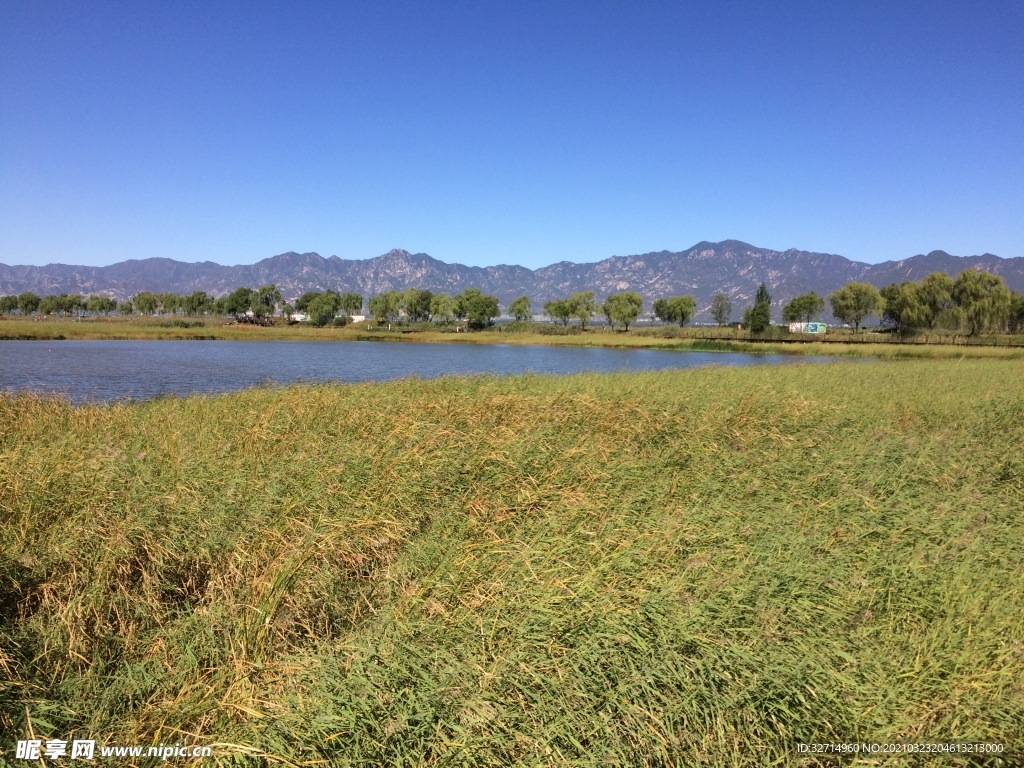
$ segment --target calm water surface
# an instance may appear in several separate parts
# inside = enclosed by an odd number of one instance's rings
[[[31,390],[64,394],[76,403],[149,398],[157,395],[228,392],[267,382],[282,383],[338,380],[343,382],[378,381],[412,376],[435,377],[450,374],[518,374],[528,372],[549,374],[685,368],[707,365],[759,365],[830,360],[825,358],[657,350],[499,345],[357,342],[155,341],[0,341],[0,390]]]

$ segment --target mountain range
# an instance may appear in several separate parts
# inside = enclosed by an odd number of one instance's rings
[[[877,264],[858,263],[839,255],[796,250],[776,251],[729,239],[719,243],[701,242],[684,251],[663,251],[630,256],[615,256],[593,263],[561,262],[534,270],[512,265],[477,267],[445,263],[428,255],[397,249],[371,259],[355,260],[289,252],[261,260],[253,265],[223,266],[210,261],[190,263],[164,258],[129,260],[102,267],[50,264],[43,266],[0,266],[0,295],[32,291],[40,295],[66,293],[102,294],[122,301],[140,291],[188,293],[200,290],[219,297],[241,286],[256,287],[274,282],[289,301],[309,290],[355,291],[367,298],[385,291],[413,287],[452,294],[472,286],[497,296],[503,308],[517,295],[529,295],[538,313],[545,301],[592,289],[600,302],[608,294],[629,289],[643,295],[647,308],[655,298],[691,293],[697,299],[697,320],[707,320],[712,296],[720,290],[732,299],[734,319],[751,303],[759,283],[765,282],[777,311],[789,299],[812,290],[823,296],[850,281],[866,281],[878,287],[908,279],[917,280],[936,270],[954,275],[967,268],[983,269],[1002,276],[1011,288],[1024,292],[1024,258],[1004,259],[991,254],[959,257],[940,251]]]

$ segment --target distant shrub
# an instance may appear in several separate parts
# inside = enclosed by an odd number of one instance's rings
[[[160,327],[175,328],[186,328],[204,327],[205,323],[201,320],[189,321],[179,319],[159,323]]]
[[[498,327],[502,332],[536,332],[539,328],[544,327],[543,325],[527,320],[525,321],[513,321],[500,324]]]
[[[581,327],[577,325],[573,326],[559,326],[552,324],[546,324],[536,323],[529,329],[533,332],[543,335],[568,336],[573,335],[581,335],[583,331]]]

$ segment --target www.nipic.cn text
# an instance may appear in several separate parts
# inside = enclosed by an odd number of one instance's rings
[[[53,760],[64,758],[72,760],[92,760],[98,757],[153,757],[165,760],[174,757],[192,758],[209,756],[213,753],[209,746],[184,746],[179,743],[168,745],[133,746],[101,745],[97,751],[95,740],[74,740],[70,741],[58,739],[30,739],[17,741],[15,759],[30,760],[38,760],[42,758]]]

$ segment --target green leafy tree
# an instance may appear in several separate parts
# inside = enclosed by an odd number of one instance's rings
[[[1011,295],[1011,301],[1009,315],[1008,328],[1009,332],[1018,333],[1024,332],[1024,295],[1014,291]]]
[[[277,307],[283,303],[282,296],[275,283],[262,286],[252,293],[250,299],[250,307],[254,315],[258,317],[263,317],[272,316],[276,311]]]
[[[134,306],[136,310],[143,314],[152,314],[157,310],[159,303],[158,297],[154,294],[146,290],[135,295],[132,300]]]
[[[363,300],[363,295],[352,292],[346,292],[341,295],[341,301],[340,305],[342,310],[350,316],[362,314]]]
[[[566,327],[573,315],[573,309],[565,299],[559,299],[546,302],[544,305],[544,313],[555,321],[561,322]]]
[[[18,308],[18,297],[15,295],[7,295],[0,298],[0,314],[10,314]]]
[[[166,293],[158,294],[158,297],[162,311],[166,313],[176,314],[182,306],[182,296],[171,291]]]
[[[430,308],[433,295],[431,291],[414,288],[409,288],[401,293],[401,308],[405,313],[410,322],[416,322],[429,321],[431,314]]]
[[[124,300],[119,303],[117,310],[119,314],[124,315],[130,315],[134,314],[135,309],[133,304],[131,300]]]
[[[86,304],[86,310],[97,314],[101,313],[108,314],[116,309],[117,305],[116,301],[108,297],[100,295],[91,295]]]
[[[212,299],[207,295],[205,291],[196,291],[189,295],[184,297],[183,296],[182,307],[186,315],[200,315],[212,310]]]
[[[573,294],[567,301],[572,314],[570,316],[580,320],[582,328],[586,328],[587,323],[599,309],[593,291],[586,291]]]
[[[59,297],[61,305],[61,310],[67,316],[77,313],[86,309],[87,303],[84,297],[80,294],[63,294]]]
[[[390,322],[399,320],[402,303],[402,297],[400,293],[396,291],[388,291],[370,299],[368,306],[370,312],[378,322]]]
[[[24,292],[18,295],[18,307],[20,314],[27,315],[35,313],[38,309],[42,300],[39,296],[32,292]]]
[[[783,306],[782,313],[782,319],[786,322],[810,322],[820,316],[825,307],[825,300],[813,291],[796,297]]]
[[[450,323],[455,317],[453,299],[446,294],[441,293],[432,295],[430,310],[431,316],[436,320],[446,323]]]
[[[67,316],[75,313],[82,298],[81,294],[75,294],[71,295],[63,293],[62,294],[47,297],[50,301],[50,313],[56,312]]]
[[[883,302],[878,290],[872,284],[859,282],[850,282],[845,286],[835,291],[828,296],[832,309],[832,314],[844,323],[853,324],[856,332],[865,319],[880,312]]]
[[[509,305],[509,311],[517,321],[526,321],[530,319],[532,315],[531,310],[532,307],[530,299],[524,295],[513,300]]]
[[[327,324],[333,322],[336,316],[341,309],[341,297],[332,290],[316,295],[307,305],[306,311],[310,323],[318,327],[322,327]]]
[[[653,302],[652,309],[654,316],[663,323],[669,323],[674,322],[674,317],[668,299],[664,298],[658,298]],[[607,318],[609,313],[605,312]]]
[[[676,317],[676,321],[682,326],[691,321],[696,311],[696,303],[695,298],[691,295],[686,295],[673,297],[668,300]]]
[[[728,324],[731,320],[732,306],[731,302],[724,293],[719,292],[714,295],[710,309],[711,316],[720,327]]]
[[[307,313],[309,303],[317,297],[321,295],[321,292],[315,291],[307,291],[300,296],[295,302],[295,308],[298,313]]]
[[[753,333],[762,333],[770,327],[771,322],[770,307],[763,304],[759,304],[755,304],[745,309],[743,314],[742,321],[743,326]]]
[[[228,313],[228,297],[224,296],[214,300],[212,304],[212,313],[218,316],[226,316]]]
[[[461,321],[467,317],[467,309],[464,297],[462,294],[458,294],[452,297],[452,310],[456,319]]]
[[[696,310],[696,302],[692,295],[687,294],[683,296],[677,296],[656,300],[653,305],[654,315],[664,322],[678,323],[681,327],[691,320]]]
[[[908,330],[919,326],[925,321],[926,313],[920,296],[921,284],[905,281],[899,284],[894,283],[884,287],[879,292],[883,302],[882,322],[886,324],[892,325],[901,336]]]
[[[467,288],[460,295],[464,307],[465,315],[471,326],[479,328],[492,324],[494,318],[500,315],[499,303],[496,296],[483,294],[479,288]]]
[[[934,329],[944,314],[948,312],[953,306],[952,296],[954,284],[953,279],[944,272],[936,272],[928,275],[922,282],[918,294],[922,307],[924,323],[930,331]]]
[[[754,304],[746,309],[743,316],[743,324],[753,333],[762,333],[770,327],[771,321],[771,298],[764,283],[761,283],[755,295]]]
[[[953,300],[962,313],[972,336],[990,329],[1001,329],[1006,324],[1011,304],[1011,294],[1002,278],[989,272],[969,269],[960,273],[954,284],[952,294]]]
[[[247,287],[240,287],[227,296],[224,304],[225,314],[235,316],[245,315],[250,309],[252,302],[253,294],[253,290]],[[136,305],[138,308],[138,302],[136,299]]]
[[[630,324],[636,321],[643,307],[643,299],[638,293],[628,291],[609,295],[606,300],[602,309],[611,324],[621,323],[627,331]]]
[[[768,305],[770,308],[771,302],[771,298],[764,283],[761,283],[759,286],[755,295],[755,304],[759,303]]]
[[[41,301],[38,306],[38,312],[43,315],[49,315],[63,311],[63,298],[57,295],[46,295]]]

